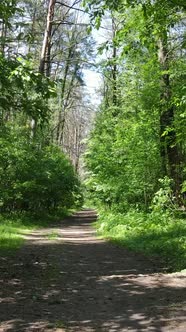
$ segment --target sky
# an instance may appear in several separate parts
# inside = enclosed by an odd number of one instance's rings
[[[90,94],[90,99],[93,105],[97,107],[100,105],[101,101],[101,96],[100,92],[99,92],[102,85],[102,77],[101,73],[99,73],[98,69],[94,68],[95,69],[85,69],[83,70],[84,80],[86,84],[88,93]],[[97,48],[103,43],[107,40],[106,35],[104,30],[100,28],[100,30],[93,29],[92,34],[93,37],[96,43],[96,48]],[[104,58],[104,54],[103,56],[98,55],[96,60],[95,63],[100,61],[100,60]]]
[[[99,93],[102,81],[101,74],[89,69],[84,69],[83,72],[84,76],[84,80],[86,84],[86,89],[89,95],[90,95],[90,99],[91,103],[97,107],[100,105],[101,101],[101,97]]]
[[[85,91],[87,90],[88,94],[89,94],[91,103],[96,106],[96,108],[100,106],[101,101],[101,97],[100,88],[102,85],[102,77],[101,73],[98,72],[98,68],[96,71],[96,67],[92,69],[83,69],[84,80],[87,88]],[[107,29],[110,24],[105,18],[102,23],[102,27],[98,30],[94,28],[93,29],[91,33],[96,44],[95,48],[98,48],[101,44],[107,41],[108,37],[109,29]],[[85,13],[81,14],[82,13],[78,13],[79,19],[79,21],[85,23],[89,23],[89,15]],[[102,56],[98,55],[95,61],[95,64],[99,62],[100,60],[104,59],[106,55],[103,54]],[[97,50],[95,49],[95,53],[97,53]]]

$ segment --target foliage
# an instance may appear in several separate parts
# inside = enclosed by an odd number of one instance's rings
[[[78,202],[77,195],[81,198],[79,181],[70,162],[60,150],[54,146],[46,146],[41,149],[35,142],[29,142],[29,135],[20,137],[17,132],[12,133],[7,130],[6,134],[1,138],[0,173],[1,211],[24,210],[31,210],[33,211],[56,208],[60,206],[69,208]]]
[[[105,77],[103,101],[95,121],[95,126],[90,136],[85,159],[88,171],[86,180],[88,191],[88,196],[101,211],[101,216],[97,226],[101,234],[136,251],[141,251],[149,255],[157,255],[159,259],[163,258],[167,267],[176,270],[184,268],[185,252],[185,224],[183,219],[178,219],[178,214],[184,217],[185,205],[185,174],[184,170],[186,158],[185,129],[185,65],[183,59],[185,55],[185,25],[183,21],[184,4],[178,1],[101,1],[84,1],[98,29],[106,11],[110,10],[111,21],[115,23],[116,30],[112,30],[113,38],[102,45],[101,53],[105,48],[108,54],[110,44],[110,53],[107,60],[102,64]],[[117,103],[112,102],[113,89],[117,97]],[[112,52],[113,48],[118,56],[113,58]],[[111,74],[115,68],[115,83]]]
[[[182,227],[182,222],[176,221],[174,227],[170,221],[178,207],[175,203],[175,197],[184,204],[186,176],[184,171],[186,158],[185,109],[185,24],[184,20],[185,2],[181,0],[164,1],[116,0],[118,1],[84,0],[84,4],[91,17],[91,22],[98,30],[106,12],[110,11],[112,31],[107,36],[113,36],[99,47],[99,52],[109,57],[100,64],[104,77],[103,101],[95,121],[95,126],[91,134],[85,158],[88,174],[86,181],[90,198],[119,216],[118,233],[127,244],[127,239],[122,232],[123,213],[136,209],[135,215],[140,222],[133,220],[129,234],[129,245],[140,249],[140,242],[142,238],[150,254],[157,246],[157,251],[164,247],[164,256],[168,258],[168,246],[172,247],[173,242],[166,240],[171,234],[175,235],[175,252],[180,250],[177,235]],[[84,147],[81,141],[87,133],[90,106],[88,96],[83,95],[83,63],[93,62],[92,41],[86,33],[86,28],[72,9],[59,2],[55,2],[55,7],[49,24],[50,28],[46,30],[48,2],[37,2],[30,0],[2,0],[0,4],[0,119],[0,212],[30,211],[34,213],[45,210],[66,209],[82,204],[82,196],[80,183],[74,168],[78,170],[80,155]],[[39,59],[43,62],[44,70],[38,73]],[[74,167],[62,151],[66,152],[71,158]],[[163,226],[165,230],[159,240],[158,235]],[[136,234],[136,239],[132,238],[132,226]],[[40,54],[44,34],[43,46],[44,54]],[[152,213],[143,216],[144,211]],[[127,218],[132,217],[130,212]]]
[[[171,212],[175,212],[178,207],[176,204],[176,201],[173,192],[172,187],[171,189],[172,180],[167,177],[166,177],[162,179],[159,179],[159,181],[161,185],[160,189],[156,192],[152,200],[152,204],[151,207],[154,214],[157,213],[161,213],[162,211],[170,213]]]
[[[55,95],[55,87],[54,83],[46,78],[42,77],[39,73],[34,72],[30,62],[21,58],[14,60],[7,59],[2,55],[0,55],[0,88],[1,92],[0,103],[0,107],[1,123],[3,124],[6,120],[12,117],[15,119],[19,114],[24,114],[31,118],[35,119],[37,123],[42,125],[48,120],[50,111],[47,102],[48,98]]]
[[[2,19],[7,22],[12,15],[15,14],[15,13],[18,9],[16,5],[17,5],[17,0],[1,0],[0,7],[0,19]]]
[[[53,108],[54,99],[60,111],[63,100],[59,105],[56,85],[56,81],[38,72],[38,64],[41,40],[44,30],[45,18],[42,13],[47,14],[47,2],[42,2],[11,0],[13,1],[2,0],[0,6],[0,134],[0,213],[12,214],[0,218],[0,249],[13,249],[20,246],[23,242],[22,233],[39,225],[44,225],[42,214],[48,222],[52,220],[46,213],[53,213],[54,218],[58,212],[62,218],[70,208],[80,206],[83,200],[80,181],[68,157],[52,142],[51,131],[53,116]],[[58,75],[58,89],[62,89],[63,82]],[[64,59],[59,67],[64,67]],[[78,74],[80,66],[76,65]],[[24,215],[29,213],[29,218]],[[70,77],[69,82],[73,81]]]
[[[52,145],[45,144],[42,149],[43,139],[43,133],[38,133],[37,137],[33,140],[31,134],[30,122],[33,118],[41,128],[49,121],[49,109],[47,101],[51,96],[55,95],[55,86],[53,82],[39,74],[33,71],[32,67],[30,62],[21,58],[14,60],[8,59],[1,55],[0,58],[0,85],[1,95],[0,100],[1,122],[0,132],[1,136],[0,141],[1,146],[0,159],[0,190],[1,194],[0,205],[0,211],[32,210],[35,211],[44,209],[48,210],[60,206],[69,208],[75,204],[81,196],[79,189],[80,185],[76,175],[70,162],[58,148]]]
[[[125,71],[120,75],[119,80],[118,94],[121,95],[120,100],[119,112],[118,116],[113,116],[116,107],[112,106],[103,105],[96,118],[95,127],[91,134],[85,158],[89,174],[87,181],[87,185],[93,197],[98,199],[110,206],[114,206],[120,211],[125,211],[129,205],[147,208],[150,203],[154,193],[158,188],[158,179],[161,174],[161,161],[159,153],[159,125],[157,104],[159,104],[158,98],[159,92],[156,65],[152,57],[150,60],[139,67],[137,64],[125,63]],[[135,61],[137,60],[135,55]]]
[[[126,247],[137,252],[141,252],[151,257],[158,258],[160,263],[170,271],[179,271],[185,268],[186,256],[186,229],[185,220],[175,219],[169,215],[160,213],[158,214],[147,214],[135,211],[130,211],[124,215],[120,213],[101,211],[101,215],[96,225],[99,234],[108,239],[109,239],[118,244]]]
[[[98,15],[94,11],[101,2],[104,15],[105,8],[110,8],[115,24],[118,28],[113,39],[110,43],[113,47],[117,47],[118,57],[103,63],[103,70],[109,79],[105,79],[106,90],[101,108],[95,123],[95,128],[90,137],[86,159],[89,174],[87,182],[92,197],[97,197],[103,203],[119,211],[124,211],[131,207],[144,208],[148,210],[154,195],[160,188],[159,178],[166,176],[172,179],[171,187],[177,199],[181,201],[180,188],[185,179],[183,169],[185,161],[185,132],[183,123],[185,127],[185,105],[184,78],[185,66],[183,62],[183,55],[185,51],[184,43],[178,44],[178,40],[184,38],[184,27],[182,21],[182,13],[175,5],[169,6],[168,1],[162,4],[158,1],[153,2],[129,1],[115,3],[116,7],[112,8],[113,2],[101,1],[93,2],[87,1],[88,6],[93,9],[93,14]],[[117,76],[114,88],[110,71],[107,64],[114,60],[117,67]],[[161,62],[159,43],[161,37],[164,41],[164,68]],[[117,95],[117,105],[113,104],[110,98],[115,88]],[[115,12],[119,7],[121,12]],[[182,67],[183,73],[179,72]]]

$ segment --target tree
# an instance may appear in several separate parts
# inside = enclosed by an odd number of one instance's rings
[[[41,54],[39,69],[40,73],[44,74],[45,70],[46,63],[47,65],[46,75],[49,77],[50,75],[50,59],[51,45],[52,33],[52,29],[54,17],[54,12],[55,8],[56,0],[50,0],[48,6],[48,10],[46,26],[43,42],[43,44]]]
[[[174,187],[174,192],[178,200],[180,195],[181,185],[183,178],[182,160],[184,159],[180,143],[180,135],[178,136],[179,127],[177,122],[179,111],[179,106],[174,103],[175,98],[172,86],[173,82],[171,78],[171,72],[176,65],[175,63],[179,61],[178,50],[178,45],[175,46],[175,35],[174,30],[179,29],[179,39],[184,31],[184,23],[182,19],[182,12],[185,8],[183,1],[164,1],[163,3],[157,0],[153,2],[128,1],[124,2],[120,1],[100,1],[96,2],[90,1],[86,1],[87,5],[91,10],[92,19],[95,20],[98,27],[102,17],[107,9],[114,11],[123,19],[124,24],[115,35],[114,44],[123,48],[122,54],[124,61],[127,61],[128,54],[135,52],[135,58],[141,51],[141,59],[148,60],[144,56],[145,52],[150,55],[153,51],[157,53],[156,65],[158,65],[159,81],[159,102],[155,105],[159,115],[159,127],[160,137],[159,152],[161,157],[162,169],[162,176],[167,175],[173,179]],[[134,12],[137,16],[140,22],[137,22],[132,13]],[[142,68],[144,64],[141,60],[138,65]],[[182,23],[182,30],[178,26]],[[143,76],[139,79],[143,82]],[[127,14],[131,18],[127,19]],[[173,62],[171,57],[175,57]],[[144,87],[141,85],[140,90]],[[154,77],[157,81],[157,76]],[[132,61],[135,61],[133,57]]]
[[[0,207],[0,212],[9,211],[29,211],[48,210],[60,207],[67,208],[81,201],[81,197],[80,183],[73,167],[67,156],[49,140],[48,133],[51,127],[51,104],[56,96],[56,82],[45,75],[47,73],[39,72],[39,61],[35,59],[39,51],[36,41],[41,40],[38,30],[40,22],[44,28],[44,20],[37,22],[40,15],[41,6],[37,6],[32,0],[22,1],[9,2],[5,1],[0,4],[2,10],[1,14],[2,24],[7,23],[7,28],[6,39],[2,39],[2,53],[0,53],[0,90],[1,94],[0,103],[0,141],[1,145],[0,166],[0,190],[1,194]],[[33,127],[34,135],[30,136],[30,123],[32,119],[37,126],[37,132]],[[25,12],[19,9],[25,3]],[[31,38],[34,32],[36,32],[36,39]],[[12,32],[16,33],[14,38]]]
[[[117,64],[117,97],[119,101],[118,114],[114,113],[113,106],[108,104],[108,98],[102,104],[90,141],[89,149],[87,153],[87,166],[90,172],[89,186],[93,196],[98,197],[103,203],[121,211],[129,206],[148,207],[159,185],[158,179],[166,175],[173,179],[174,194],[180,203],[181,182],[182,184],[184,177],[181,161],[185,158],[183,154],[184,136],[180,126],[180,115],[183,110],[180,106],[184,91],[177,96],[177,89],[180,85],[180,77],[176,70],[182,62],[182,58],[180,50],[184,50],[184,45],[177,42],[177,38],[182,41],[184,28],[182,20],[182,12],[176,8],[157,2],[151,4],[145,3],[145,7],[140,4],[133,6],[120,6],[121,13],[114,12],[123,23],[115,34],[114,42],[118,49]],[[106,8],[114,8],[108,3],[102,2],[103,7],[97,9],[102,11],[101,16]],[[112,90],[107,80],[105,80],[107,95],[111,95]],[[109,73],[109,67],[105,61],[104,73]],[[94,2],[93,9],[97,8]]]

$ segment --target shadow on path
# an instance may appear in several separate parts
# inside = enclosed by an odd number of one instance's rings
[[[90,224],[97,219],[93,211],[86,210],[78,213],[61,224],[51,229],[57,231],[59,237],[54,240],[46,240],[46,235],[38,232],[33,233],[25,246],[19,250],[14,258],[8,257],[1,258],[0,274],[0,331],[75,331],[79,332],[100,331],[165,331],[186,332],[186,326],[184,307],[184,301],[186,297],[186,285],[184,275],[178,274],[167,275],[159,272],[153,264],[141,255],[133,253],[96,238],[95,233]]]

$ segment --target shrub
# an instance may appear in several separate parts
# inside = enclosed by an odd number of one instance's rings
[[[151,213],[147,214],[134,211],[130,211],[125,215],[102,211],[97,224],[98,233],[107,238],[119,244],[137,252],[142,252],[149,256],[155,256],[161,261],[162,261],[165,267],[172,271],[178,271],[185,268],[186,256],[186,227],[185,220],[182,220],[174,218],[169,214],[158,214]]]
[[[1,194],[0,207],[1,211],[30,210],[49,210],[53,208],[62,207],[69,208],[76,204],[80,204],[82,197],[79,180],[70,162],[64,154],[55,146],[48,146],[41,148],[35,143],[26,142],[25,137],[18,140],[18,137],[14,137],[14,139],[10,133],[1,139],[0,166],[0,190]]]

